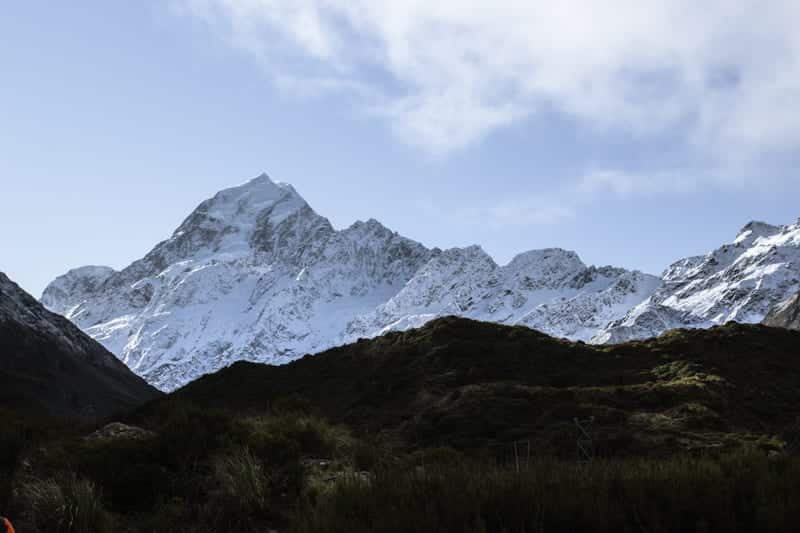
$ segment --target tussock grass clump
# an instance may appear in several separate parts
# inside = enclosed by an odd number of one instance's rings
[[[280,413],[271,416],[245,418],[241,423],[251,442],[259,443],[266,448],[275,443],[293,443],[299,453],[303,455],[312,455],[320,457],[334,457],[349,453],[355,442],[349,431],[341,427],[332,425],[324,419],[318,416],[289,413]]]
[[[31,479],[21,484],[16,494],[22,517],[21,530],[44,533],[104,533],[113,531],[110,517],[103,505],[101,492],[92,481],[78,478],[73,475],[68,475],[61,479]]]
[[[214,463],[214,477],[219,487],[221,498],[227,505],[235,507],[235,511],[241,514],[258,513],[265,511],[268,506],[269,488],[269,476],[263,465],[251,452],[248,448],[241,448],[231,453],[217,458]]]

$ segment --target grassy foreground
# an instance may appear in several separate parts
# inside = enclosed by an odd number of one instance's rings
[[[77,425],[7,409],[0,413],[0,513],[12,518],[20,533],[371,532],[767,532],[796,531],[800,518],[800,332],[733,324],[705,331],[676,331],[648,341],[597,347],[557,339],[526,329],[445,317],[419,329],[361,341],[278,367],[241,362],[156,400],[120,420],[131,427],[95,434],[101,423]],[[578,463],[576,419],[593,421],[590,430],[595,460],[589,464]]]
[[[467,454],[448,448],[397,450],[388,442],[354,437],[349,431],[292,406],[278,407],[258,417],[170,404],[170,408],[149,414],[143,425],[153,432],[136,437],[85,439],[88,428],[21,424],[5,426],[0,439],[3,444],[2,508],[15,522],[19,531],[48,533],[175,532],[265,532],[269,531],[324,532],[526,532],[579,531],[618,532],[793,531],[800,520],[800,458],[785,454],[769,456],[757,448],[716,456],[596,460],[589,465],[567,460],[535,457],[520,463],[498,464],[492,450],[470,450]]]
[[[770,460],[756,454],[739,454],[720,458],[696,458],[649,460],[619,460],[582,465],[557,461],[536,461],[524,472],[466,464],[444,467],[428,467],[424,470],[379,472],[369,483],[355,477],[337,485],[327,494],[304,507],[296,528],[306,533],[337,532],[343,533],[428,531],[447,532],[550,532],[573,531],[600,532],[755,532],[794,531],[800,521],[800,511],[795,503],[800,495],[800,461],[793,458]]]

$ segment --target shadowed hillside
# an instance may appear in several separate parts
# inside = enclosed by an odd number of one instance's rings
[[[241,362],[190,384],[171,397],[202,405],[254,411],[267,408],[277,399],[300,396],[333,421],[348,424],[363,434],[379,434],[402,447],[445,445],[460,448],[480,448],[521,439],[535,440],[537,452],[549,455],[575,454],[575,418],[594,417],[593,435],[598,452],[605,455],[656,454],[686,450],[723,449],[751,443],[773,450],[781,447],[779,435],[791,428],[800,413],[800,333],[759,326],[732,324],[707,330],[677,330],[652,340],[600,347],[555,339],[523,327],[510,327],[449,317],[432,322],[420,329],[395,333],[337,348],[278,367]]]
[[[797,418],[800,413],[800,332],[734,324],[705,331],[673,331],[655,340],[599,347],[554,339],[533,330],[444,317],[421,328],[344,346],[279,367],[240,362],[141,407],[120,424],[81,427],[9,413],[0,431],[0,505],[23,532],[261,532],[270,530],[315,533],[407,532],[617,531],[794,531],[799,516],[794,503],[800,495]],[[584,421],[592,455],[578,457],[575,419]]]
[[[37,301],[0,272],[0,407],[12,408],[18,412],[38,413],[87,419],[101,418],[116,413],[130,410],[147,401],[157,397],[160,393],[131,371],[112,354],[64,317],[48,311]]]

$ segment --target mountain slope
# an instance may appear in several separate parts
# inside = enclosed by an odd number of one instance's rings
[[[51,414],[81,417],[102,417],[128,409],[158,396],[158,392],[136,376],[113,355],[63,317],[49,311],[0,272],[0,403],[22,410],[41,410]]]
[[[772,309],[765,319],[763,323],[769,326],[800,330],[800,291],[798,293],[786,300],[780,303]]]
[[[759,222],[751,222],[742,229],[735,240],[703,256],[690,257],[672,264],[662,275],[662,284],[647,300],[634,308],[624,317],[616,321],[594,338],[595,342],[615,342],[652,337],[670,329],[682,327],[703,328],[735,321],[745,323],[760,323],[774,306],[800,290],[800,222],[791,225],[775,226]]]
[[[595,417],[596,444],[607,454],[654,453],[692,449],[718,449],[750,442],[772,446],[772,436],[785,432],[800,414],[800,332],[750,325],[732,324],[707,330],[678,330],[657,339],[610,346],[594,346],[555,339],[529,329],[448,317],[429,322],[422,328],[398,332],[340,347],[281,366],[239,363],[189,384],[164,401],[188,401],[202,406],[227,408],[240,412],[256,411],[282,398],[304,397],[324,415],[369,434],[380,434],[406,447],[426,446],[485,447],[525,438],[537,442],[537,453],[574,456],[576,432],[572,419]]]
[[[658,285],[658,279],[644,273],[611,267],[587,267],[574,252],[557,249],[537,250],[519,254],[508,265],[499,266],[478,246],[448,250],[436,256],[415,275],[400,292],[370,314],[358,318],[351,328],[368,337],[380,332],[418,327],[434,317],[453,315],[513,325],[525,325],[552,335],[577,340],[588,340],[607,324],[646,298]]]
[[[82,267],[59,277],[46,288],[41,301],[51,310],[63,314],[121,358],[134,371],[159,388],[169,391],[238,360],[281,363],[363,337],[372,337],[383,332],[417,326],[435,317],[453,314],[512,324],[523,324],[560,336],[588,340],[611,320],[620,318],[657,288],[657,277],[610,267],[586,267],[574,253],[556,249],[528,252],[499,267],[480,247],[447,250],[431,249],[399,235],[371,219],[338,231],[304,201],[291,186],[274,182],[262,175],[240,186],[224,190],[199,205],[172,235],[144,257],[118,272],[106,267]]]

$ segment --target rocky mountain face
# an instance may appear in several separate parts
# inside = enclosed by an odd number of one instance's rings
[[[139,377],[135,375],[111,353],[62,316],[48,311],[34,298],[26,293],[6,276],[0,272],[0,404],[16,409],[46,412],[53,415],[86,418],[102,417],[126,410],[157,396],[158,392]]]
[[[620,316],[647,297],[658,285],[658,279],[643,273],[611,267],[587,267],[574,252],[557,249],[535,250],[518,255],[508,265],[499,266],[478,246],[463,249],[452,249],[437,254],[393,297],[370,313],[357,317],[350,325],[348,333],[366,337],[392,330],[402,330],[420,326],[433,318],[452,315],[512,325],[524,325],[555,336],[587,341],[613,319]]]
[[[786,300],[780,303],[773,308],[764,320],[763,324],[773,327],[779,327],[791,329],[800,330],[800,291],[798,293]]]
[[[167,240],[158,244],[149,254],[120,271],[98,266],[77,268],[56,279],[45,290],[41,301],[50,309],[66,316],[152,384],[170,391],[200,376],[241,360],[282,363],[363,337],[373,337],[389,330],[404,330],[448,314],[509,324],[521,324],[558,336],[585,341],[602,334],[603,328],[648,298],[661,284],[657,277],[618,268],[585,266],[575,253],[559,249],[539,250],[520,254],[507,265],[499,266],[478,246],[445,250],[429,249],[386,228],[376,221],[359,222],[336,231],[327,219],[317,214],[290,185],[273,182],[265,174],[240,186],[221,191],[198,207]]]
[[[791,225],[775,226],[759,222],[751,222],[741,230],[735,240],[703,256],[689,257],[672,264],[662,275],[662,284],[648,299],[635,307],[622,318],[613,322],[602,332],[594,337],[595,342],[615,343],[633,339],[648,338],[677,327],[704,328],[732,321],[747,323],[760,323],[772,308],[800,290],[800,222]]]

